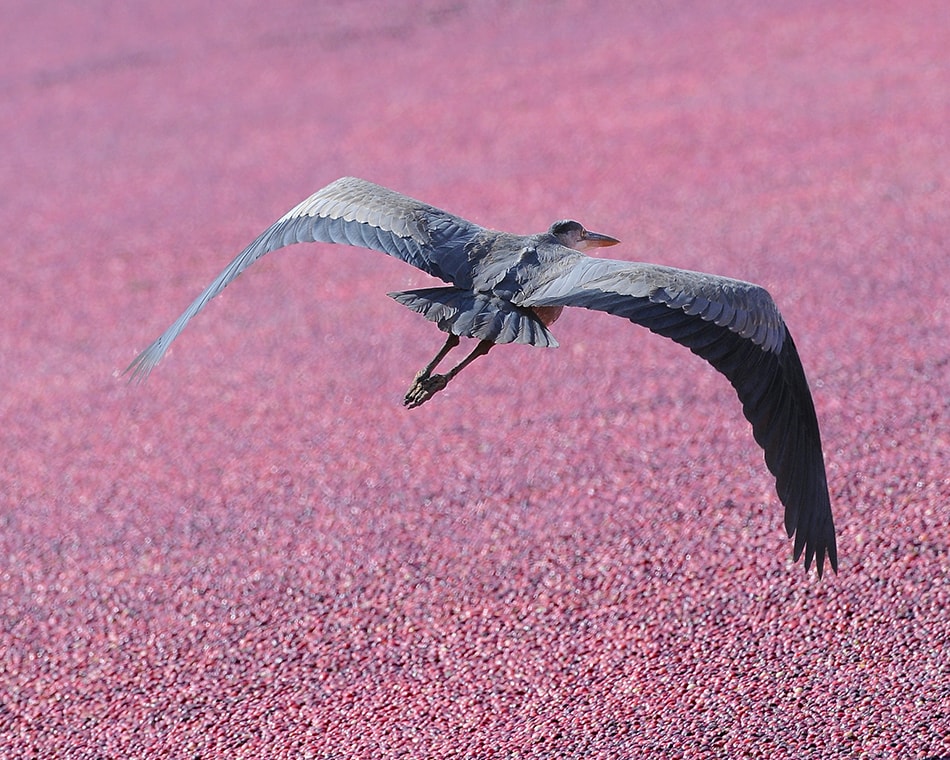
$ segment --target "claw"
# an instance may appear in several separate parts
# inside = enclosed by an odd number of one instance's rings
[[[446,387],[450,378],[446,375],[437,374],[429,375],[423,372],[416,376],[404,399],[404,405],[408,408],[415,408],[421,405],[431,398],[434,394]]]

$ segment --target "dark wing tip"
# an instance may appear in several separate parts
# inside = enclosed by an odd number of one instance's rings
[[[825,559],[827,558],[834,573],[838,574],[838,565],[836,543],[833,526],[829,530],[825,530],[817,537],[811,537],[803,531],[798,531],[795,537],[795,543],[793,551],[793,562],[797,562],[804,553],[804,568],[806,572],[810,569],[813,559],[819,580],[823,577]]]
[[[766,394],[749,393],[743,400],[744,413],[752,425],[754,436],[764,451],[767,467],[776,478],[776,491],[785,509],[785,522],[788,535],[795,538],[793,558],[796,562],[803,554],[806,572],[814,559],[818,577],[822,577],[826,557],[834,572],[838,572],[836,537],[819,427],[813,400],[796,347],[787,329],[782,347],[776,358],[769,361],[775,366],[771,373],[782,382],[771,382]]]

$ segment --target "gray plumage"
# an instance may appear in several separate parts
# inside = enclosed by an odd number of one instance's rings
[[[806,570],[814,558],[820,577],[826,556],[837,571],[836,543],[817,418],[799,356],[775,303],[764,289],[748,282],[656,265],[589,257],[582,251],[619,242],[613,238],[589,232],[573,220],[557,222],[546,232],[526,237],[493,231],[370,182],[350,177],[335,181],[290,210],[240,253],[157,340],[138,356],[128,368],[133,378],[145,378],[191,319],[245,269],[264,254],[295,243],[324,242],[366,247],[400,259],[449,284],[389,294],[399,302],[433,321],[450,336],[442,350],[416,378],[405,400],[408,407],[424,403],[471,361],[497,344],[510,342],[552,347],[558,344],[548,328],[564,306],[583,307],[623,317],[690,348],[728,378],[736,390],[785,508],[785,529],[794,538],[794,560],[804,553]],[[477,350],[446,375],[431,374],[434,367],[458,342],[456,335],[480,339]]]

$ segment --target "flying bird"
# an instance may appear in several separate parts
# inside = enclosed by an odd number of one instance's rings
[[[149,374],[187,323],[246,268],[267,253],[300,242],[339,243],[376,250],[404,261],[447,283],[443,286],[389,293],[394,299],[438,325],[449,337],[430,363],[416,375],[403,401],[410,409],[426,402],[467,366],[499,343],[519,343],[553,348],[558,345],[549,328],[565,306],[582,307],[620,316],[685,346],[711,364],[732,383],[775,480],[788,536],[794,538],[793,560],[803,555],[806,571],[814,559],[820,578],[826,557],[837,572],[836,540],[816,411],[796,346],[771,296],[761,286],[729,278],[650,264],[590,257],[585,252],[619,243],[615,238],[587,230],[573,220],[556,221],[545,233],[523,236],[492,230],[368,181],[346,176],[324,187],[276,221],[234,259],[160,337],[134,359],[126,371],[140,380]],[[434,370],[460,341],[460,335],[479,340],[473,350],[450,370],[440,375]]]

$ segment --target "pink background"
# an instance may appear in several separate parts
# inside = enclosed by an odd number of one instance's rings
[[[412,2],[122,3],[5,1],[0,29],[0,218],[4,231],[0,260],[0,757],[472,757],[930,757],[950,755],[950,420],[950,7],[944,2]],[[384,295],[429,281],[402,263],[362,250],[314,245],[289,248],[258,263],[190,326],[144,387],[116,376],[254,235],[308,194],[345,173],[371,179],[493,227],[527,234],[567,215],[625,242],[609,255],[715,272],[765,284],[781,306],[806,364],[823,430],[842,571],[821,581],[792,564],[772,483],[727,381],[684,349],[613,317],[575,310],[555,325],[561,349],[496,348],[421,410],[401,408],[407,384],[443,340],[437,330]]]

